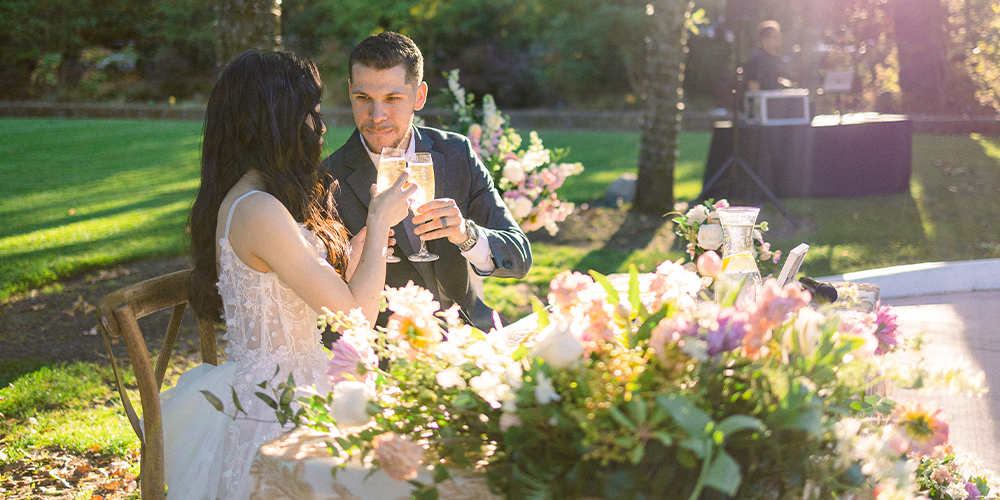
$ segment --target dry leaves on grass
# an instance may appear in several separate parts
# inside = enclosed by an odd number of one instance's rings
[[[89,492],[92,500],[109,500],[130,498],[137,489],[137,479],[128,469],[139,460],[138,451],[125,459],[91,454],[80,456],[57,449],[33,450],[26,456],[0,468],[0,497],[12,500],[37,498],[41,495],[51,498],[79,498],[80,492]]]

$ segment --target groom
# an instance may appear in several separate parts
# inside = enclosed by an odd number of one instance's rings
[[[423,59],[419,48],[406,36],[392,32],[384,32],[364,39],[349,55],[349,93],[357,129],[343,145],[323,162],[322,168],[340,183],[334,194],[337,210],[348,230],[356,234],[365,226],[371,186],[375,181],[381,148],[388,146],[406,149],[408,157],[412,152],[430,152],[434,163],[435,191],[434,199],[416,208],[417,215],[412,215],[394,228],[396,244],[392,251],[402,257],[401,262],[387,264],[386,285],[399,288],[410,281],[431,291],[444,308],[458,303],[464,320],[485,332],[493,327],[493,311],[480,300],[473,287],[469,269],[481,276],[524,278],[532,264],[529,240],[514,220],[494,186],[491,176],[464,136],[412,124],[414,113],[425,105],[428,88],[423,80]],[[405,258],[419,249],[421,239],[426,241],[428,251],[440,256],[439,261],[414,264]],[[384,312],[379,318],[379,324],[385,324],[387,316]]]

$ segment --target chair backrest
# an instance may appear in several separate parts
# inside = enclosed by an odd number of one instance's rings
[[[98,304],[103,334],[111,361],[121,399],[129,420],[141,443],[141,466],[140,475],[143,499],[164,499],[164,465],[162,428],[159,393],[189,297],[188,293],[191,270],[184,270],[151,279],[122,288],[105,296]],[[143,335],[138,324],[137,319],[171,307],[173,311],[156,365],[154,370]],[[127,349],[139,389],[143,418],[141,423],[125,391],[111,345],[111,338],[121,337]],[[198,318],[202,361],[213,365],[218,363],[214,323]]]

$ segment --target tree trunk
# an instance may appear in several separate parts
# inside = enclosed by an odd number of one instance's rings
[[[687,35],[686,23],[694,4],[688,0],[655,0],[651,2],[652,29],[647,41],[647,60],[645,82],[645,91],[648,108],[642,130],[637,183],[633,209],[640,212],[664,214],[673,210],[674,200],[674,173],[677,157],[678,134],[681,124],[681,111],[683,107],[683,82]]]
[[[216,48],[217,64],[222,68],[241,53],[249,49],[256,49],[264,51],[279,50],[281,46],[280,25],[281,8],[279,0],[218,0],[216,7]]]

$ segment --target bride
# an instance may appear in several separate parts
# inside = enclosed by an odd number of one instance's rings
[[[191,286],[192,305],[199,317],[217,319],[224,310],[227,362],[219,366],[201,365],[183,374],[175,387],[161,394],[168,494],[172,500],[248,498],[250,488],[248,470],[258,446],[284,432],[270,407],[253,395],[257,384],[275,375],[278,382],[293,374],[297,385],[313,385],[328,391],[327,363],[317,326],[318,310],[345,311],[357,308],[374,324],[385,279],[385,256],[390,245],[391,228],[406,216],[407,198],[417,189],[413,184],[404,188],[406,173],[389,189],[371,197],[366,227],[351,241],[319,179],[320,149],[326,129],[319,114],[322,85],[315,65],[290,53],[247,51],[227,66],[214,89],[207,107],[203,141],[201,186],[191,213],[192,251],[195,263]],[[214,408],[200,391],[213,392],[232,412],[234,393],[246,414],[235,420]]]

